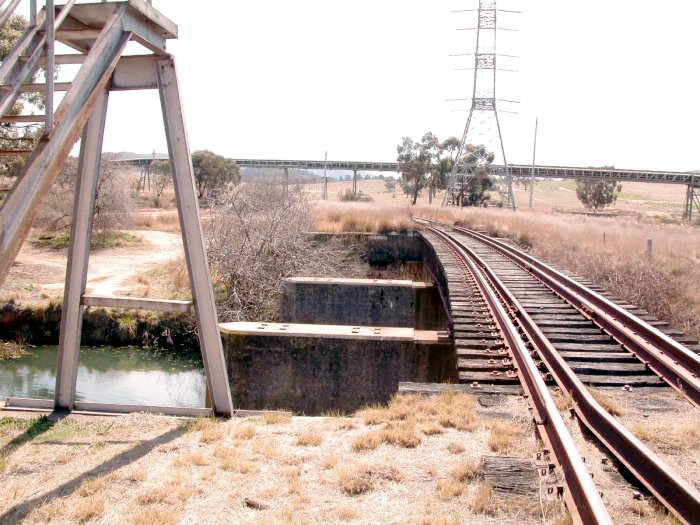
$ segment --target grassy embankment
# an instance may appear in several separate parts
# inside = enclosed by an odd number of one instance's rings
[[[523,211],[515,213],[494,209],[458,209],[393,207],[335,203],[317,206],[316,223],[320,231],[336,232],[349,231],[378,232],[400,231],[417,227],[411,220],[412,215],[423,216],[471,228],[513,240],[530,249],[533,254],[597,284],[623,300],[637,305],[690,335],[700,336],[700,265],[700,238],[697,227],[678,224],[665,224],[659,221],[634,217],[599,217]],[[647,239],[653,239],[653,258],[646,257]]]

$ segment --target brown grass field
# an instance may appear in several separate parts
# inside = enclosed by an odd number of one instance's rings
[[[496,407],[481,408],[475,397],[449,393],[434,397],[398,396],[389,405],[369,407],[350,416],[293,417],[280,413],[267,413],[260,417],[222,421],[208,419],[190,420],[139,414],[117,417],[72,416],[59,422],[16,418],[16,413],[0,412],[0,523],[131,523],[135,524],[216,523],[409,523],[418,525],[472,523],[562,524],[571,523],[562,501],[548,491],[541,478],[531,497],[516,497],[498,492],[484,480],[482,458],[497,455],[528,458],[541,449],[524,399],[506,396]],[[633,499],[634,490],[607,464],[600,463],[601,451],[583,437],[572,420],[571,428],[616,523],[674,523],[650,498]],[[688,463],[689,452],[697,458],[698,416],[689,413],[672,428],[648,438],[654,425],[662,424],[656,414],[647,420],[637,398],[633,405],[623,395],[611,397],[642,436],[688,479],[698,479],[698,461]],[[648,402],[666,404],[680,403],[679,399],[660,396]]]
[[[406,198],[396,195],[397,205],[379,204],[393,198],[385,192],[372,203],[352,203],[333,201],[320,201],[316,208],[316,224],[320,231],[390,232],[417,228],[411,216],[421,216],[471,228],[513,240],[532,251],[534,255],[600,285],[623,301],[636,304],[688,334],[700,337],[700,246],[699,227],[682,223],[671,214],[644,213],[610,216],[521,209],[515,213],[500,208],[441,208],[439,195],[430,207],[426,203],[410,206]],[[358,189],[373,195],[369,190],[383,181],[361,181]],[[653,241],[653,258],[646,257],[647,239]]]

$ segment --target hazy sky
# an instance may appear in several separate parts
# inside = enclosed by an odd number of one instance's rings
[[[461,136],[467,115],[467,102],[445,103],[445,99],[469,96],[473,71],[453,71],[470,65],[471,58],[448,55],[473,51],[475,31],[455,31],[459,27],[475,27],[475,15],[450,11],[477,7],[477,0],[357,0],[350,2],[319,0],[154,0],[153,5],[180,26],[180,39],[169,42],[169,49],[177,58],[191,146],[239,158],[321,159],[326,149],[331,160],[396,160],[396,145],[405,134],[416,138],[431,130],[440,137]],[[500,15],[500,25],[520,29],[517,33],[499,32],[499,52],[522,57],[500,65],[520,72],[499,74],[499,98],[521,101],[519,105],[501,104],[502,109],[517,110],[519,115],[501,114],[501,123],[509,162],[531,163],[534,119],[539,116],[538,163],[568,165],[614,165],[621,168],[685,170],[700,169],[697,126],[700,121],[700,76],[698,72],[700,3],[687,0],[586,0],[499,0],[499,8],[522,10],[522,15]],[[109,151],[166,152],[158,98],[156,92],[112,94],[104,150]]]

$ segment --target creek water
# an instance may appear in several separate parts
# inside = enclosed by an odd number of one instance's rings
[[[205,377],[200,356],[194,352],[180,353],[171,350],[163,351],[131,347],[116,348],[110,347],[82,348],[78,373],[76,397],[78,401],[166,406],[203,407],[205,402]],[[27,354],[16,360],[0,361],[0,400],[9,397],[20,397],[54,399],[56,363],[58,348],[54,346],[30,348]]]

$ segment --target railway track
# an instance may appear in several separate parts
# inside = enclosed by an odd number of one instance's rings
[[[557,386],[572,398],[575,413],[581,421],[638,480],[683,523],[696,523],[700,514],[700,495],[694,487],[682,479],[596,402],[584,384],[631,389],[654,389],[670,385],[698,407],[700,361],[697,354],[648,323],[613,303],[602,295],[516,249],[477,232],[458,228],[449,233],[432,221],[416,218],[427,225],[428,239],[442,264],[445,282],[440,284],[449,291],[445,302],[449,308],[461,382],[467,383],[475,389],[514,391],[522,388],[534,411],[538,431],[563,471],[569,491],[567,502],[575,521],[586,523],[606,523],[610,520],[596,492],[590,490],[590,475],[578,465],[577,453],[566,428],[559,425],[561,417],[554,405],[545,383]]]

